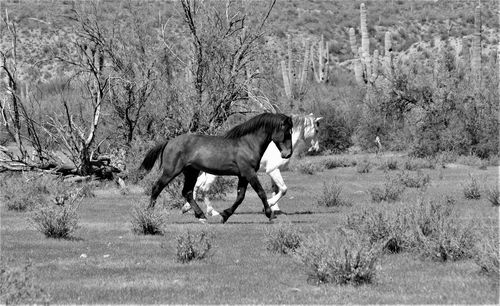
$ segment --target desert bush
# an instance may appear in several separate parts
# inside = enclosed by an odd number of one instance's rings
[[[362,173],[363,174],[365,173],[369,173],[372,167],[372,166],[370,161],[365,159],[366,160],[360,161],[362,162],[357,163],[356,170],[358,173]]]
[[[132,219],[131,221],[132,229],[133,233],[143,235],[164,235],[164,225],[166,221],[164,213],[156,209],[150,209],[142,203],[133,208],[131,215]]]
[[[430,180],[430,178],[429,174],[425,175],[423,173],[421,170],[417,170],[417,172],[413,174],[409,172],[403,171],[400,173],[398,175],[400,181],[405,187],[412,188],[421,188],[425,187],[429,184]]]
[[[31,263],[29,262],[21,267],[6,267],[3,260],[0,269],[0,303],[7,305],[16,304],[18,305],[23,304],[48,304],[50,300],[49,294],[42,289],[34,280]]]
[[[421,169],[429,168],[430,169],[434,169],[435,167],[435,163],[431,160],[427,158],[422,158],[410,157],[404,160],[403,167],[405,170],[414,171]]]
[[[325,283],[359,285],[373,282],[376,272],[376,263],[380,256],[380,252],[379,247],[372,245],[365,239],[359,238],[337,237],[338,241],[333,241],[330,235],[315,235],[317,236],[305,239],[301,247],[295,253],[296,258],[306,267],[308,275],[308,282],[318,285]]]
[[[323,171],[323,167],[320,163],[316,163],[306,160],[300,160],[295,163],[293,167],[295,169],[301,173],[306,174],[312,175],[319,171]]]
[[[456,162],[456,163],[469,166],[475,167],[479,167],[482,163],[482,159],[474,155],[461,155],[457,157]]]
[[[418,251],[427,257],[444,261],[451,260],[458,260],[470,258],[473,256],[474,245],[477,238],[476,233],[476,229],[471,222],[465,222],[459,219],[455,214],[452,203],[448,201],[441,202],[435,201],[421,201],[408,213],[415,222],[412,228],[414,235],[414,249]]]
[[[500,206],[500,194],[499,190],[497,186],[490,186],[486,191],[486,196],[489,202],[494,206]]]
[[[270,252],[282,254],[290,254],[296,251],[300,246],[303,238],[293,225],[290,223],[279,223],[266,231],[266,247]]]
[[[369,193],[371,197],[372,201],[379,203],[383,201],[392,202],[399,200],[401,196],[404,191],[405,187],[396,177],[392,177],[386,176],[385,182],[383,186],[376,186],[369,189]]]
[[[345,206],[350,204],[346,199],[342,197],[341,192],[342,194],[343,187],[335,180],[329,183],[323,182],[323,189],[321,195],[317,199],[317,203],[319,206],[332,207]]]
[[[6,204],[7,209],[10,210],[20,211],[20,212],[34,209],[37,205],[43,205],[47,203],[50,190],[45,181],[41,179],[27,178],[20,176],[13,176],[3,182],[0,195],[3,200]]]
[[[498,280],[500,272],[499,261],[500,256],[499,249],[499,237],[498,232],[496,227],[488,230],[482,233],[476,245],[475,256],[475,262],[480,268],[482,272],[493,277]]]
[[[479,185],[476,179],[472,175],[468,175],[470,176],[470,181],[463,185],[463,193],[465,198],[468,199],[477,200],[481,198],[481,194]]]
[[[189,262],[193,260],[201,260],[207,257],[213,245],[214,234],[206,232],[205,230],[190,232],[192,231],[188,230],[176,236],[177,245],[176,250],[176,257],[179,262],[185,263]]]
[[[39,206],[33,210],[29,219],[34,227],[48,238],[65,239],[70,239],[74,233],[79,227],[78,223],[79,219],[77,212],[79,202],[65,205],[53,205],[51,204]]]
[[[329,157],[323,161],[324,167],[326,169],[332,169],[342,167],[348,167],[357,165],[355,160],[350,160],[344,157],[330,156],[332,157]]]
[[[390,159],[385,159],[382,163],[378,168],[380,170],[385,170],[383,171],[389,170],[391,171],[399,169],[398,168],[398,160],[394,158],[388,158]]]
[[[411,238],[408,231],[410,225],[405,209],[401,208],[390,210],[385,209],[374,211],[365,210],[349,214],[346,220],[345,227],[355,231],[359,234],[367,237],[370,243],[374,244],[378,244],[382,246],[383,250],[393,253],[397,253],[401,251],[409,249],[411,245]]]

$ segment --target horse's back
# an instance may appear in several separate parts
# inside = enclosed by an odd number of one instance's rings
[[[165,150],[165,159],[173,159],[180,160],[184,167],[190,166],[196,169],[210,173],[219,174],[231,174],[238,175],[239,173],[235,162],[238,151],[237,143],[233,140],[219,136],[215,136],[191,134],[184,134],[175,138],[169,142]]]

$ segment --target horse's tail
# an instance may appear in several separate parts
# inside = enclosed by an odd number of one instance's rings
[[[153,167],[155,163],[158,158],[162,153],[167,143],[166,141],[165,143],[159,144],[154,147],[148,151],[144,159],[139,168],[139,170],[143,170],[150,171]],[[161,168],[161,164],[160,162],[160,166]]]

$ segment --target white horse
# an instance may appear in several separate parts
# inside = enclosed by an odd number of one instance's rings
[[[272,197],[268,199],[268,203],[275,214],[282,212],[277,203],[287,192],[287,188],[279,170],[290,161],[287,159],[283,159],[277,146],[272,141],[268,146],[261,160],[259,171],[265,172],[271,177],[273,184],[273,192]],[[319,121],[324,117],[315,117],[312,113],[306,116],[292,115],[293,124],[292,135],[292,146],[295,151],[298,140],[302,140],[306,145],[310,145],[307,151],[317,151],[319,148],[318,131],[319,127]],[[193,196],[196,200],[198,192],[203,195],[204,202],[207,207],[207,215],[212,216],[220,215],[213,207],[207,195],[211,186],[216,180],[217,176],[208,173],[202,172],[198,178],[193,192]],[[182,208],[182,213],[185,213],[191,209],[190,203],[186,203]]]

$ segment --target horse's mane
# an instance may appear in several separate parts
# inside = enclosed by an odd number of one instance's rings
[[[273,130],[280,126],[288,117],[283,114],[264,113],[254,117],[243,123],[234,127],[227,132],[224,137],[228,139],[237,138],[241,137],[245,135],[250,134],[264,127],[267,130]]]

